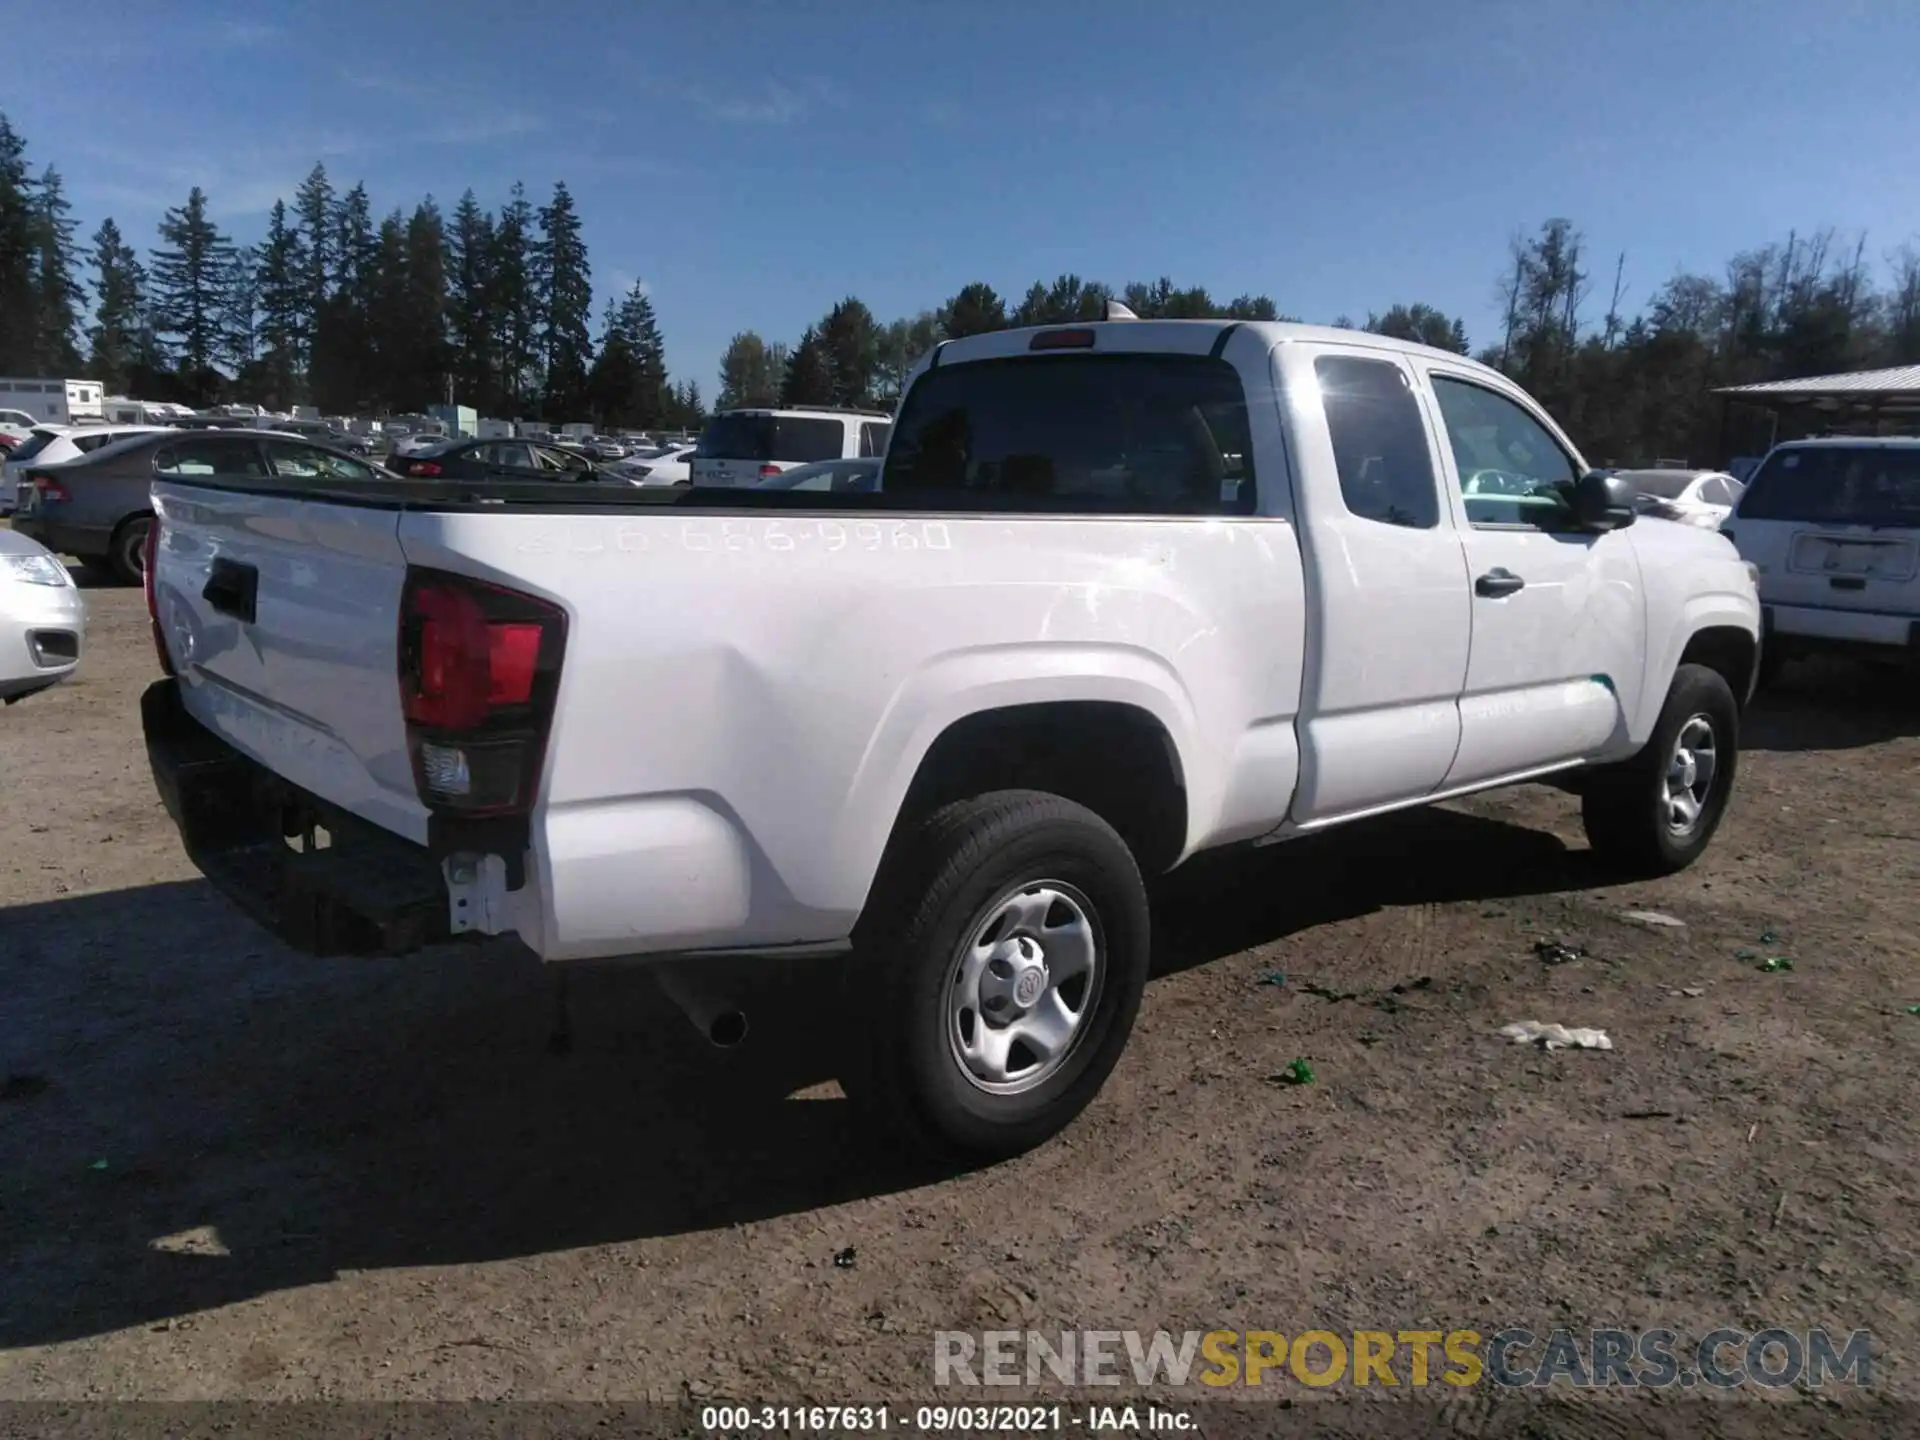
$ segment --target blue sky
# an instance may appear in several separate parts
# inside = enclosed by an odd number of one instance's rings
[[[257,7],[179,0],[164,9],[64,0],[56,39],[32,45],[0,99],[37,162],[61,168],[85,234],[108,213],[144,247],[162,210],[201,183],[223,225],[248,240],[318,158],[343,188],[364,179],[380,212],[431,192],[447,209],[469,185],[491,208],[518,177],[538,203],[560,178],[576,193],[601,295],[640,278],[653,293],[674,371],[712,394],[718,356],[736,329],[788,340],[845,294],[859,294],[882,319],[932,306],[974,278],[1015,299],[1030,281],[1069,270],[1116,284],[1165,274],[1223,297],[1255,291],[1314,321],[1420,299],[1464,318],[1476,346],[1494,337],[1496,279],[1513,232],[1565,214],[1587,233],[1600,314],[1617,252],[1626,250],[1630,309],[1681,267],[1718,271],[1735,251],[1823,224],[1866,235],[1872,257],[1920,235],[1920,193],[1909,164],[1920,143],[1920,7],[1909,0],[1722,0],[1352,0],[1346,6],[1231,0],[1176,5],[1135,0],[827,0],[689,5],[336,0]]]

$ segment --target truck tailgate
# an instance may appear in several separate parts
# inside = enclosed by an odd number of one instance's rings
[[[159,531],[153,570],[155,612],[181,682],[182,702],[197,721],[284,779],[347,811],[420,844],[427,840],[428,812],[418,798],[409,758],[398,680],[398,627],[407,562],[397,536],[399,516],[393,511],[163,482],[153,488]]]

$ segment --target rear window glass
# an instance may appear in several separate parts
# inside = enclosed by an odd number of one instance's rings
[[[1920,528],[1920,448],[1822,446],[1777,451],[1764,463],[1747,488],[1739,506],[1742,519]]]
[[[33,459],[43,452],[52,441],[58,437],[55,432],[36,429],[30,433],[29,437],[8,453],[8,458],[13,462],[25,462]]]
[[[1134,354],[1026,357],[961,364],[927,371],[911,390],[896,423],[880,489],[892,495],[964,507],[1177,514],[1250,513],[1255,497],[1247,410],[1242,384],[1230,363],[1208,357]]]
[[[842,457],[845,434],[844,423],[838,419],[731,413],[711,418],[698,445],[700,458],[762,462],[807,463]]]

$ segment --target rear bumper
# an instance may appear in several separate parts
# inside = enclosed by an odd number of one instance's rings
[[[1903,653],[1916,663],[1920,663],[1920,618],[1914,615],[1821,607],[1765,605],[1763,609],[1764,644],[1780,653],[1837,650],[1871,654],[1883,659],[1899,657]]]
[[[360,820],[285,782],[208,730],[184,710],[176,679],[151,684],[141,699],[143,729],[156,788],[180,832],[188,856],[214,886],[268,931],[295,950],[314,955],[399,955],[451,939],[449,896],[441,869],[429,851]],[[290,839],[310,835],[318,827],[331,842],[322,848],[292,849]]]

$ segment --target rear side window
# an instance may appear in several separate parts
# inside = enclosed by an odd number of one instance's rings
[[[879,489],[940,507],[1139,514],[1250,513],[1255,493],[1245,394],[1237,373],[1228,362],[1201,356],[1132,354],[1029,357],[975,362],[930,370],[914,385],[898,417]]]
[[[1826,524],[1844,524],[1920,528],[1920,448],[1865,446],[1823,446],[1775,451],[1755,474],[1740,500],[1741,519]]]
[[[1323,356],[1316,360],[1315,369],[1347,511],[1359,518],[1413,529],[1434,529],[1440,518],[1438,489],[1421,409],[1405,371],[1391,362],[1346,356]]]
[[[155,456],[155,473],[162,476],[197,477],[265,478],[266,471],[258,446],[251,441],[215,439],[176,443],[162,448]]]
[[[883,456],[886,449],[890,428],[889,424],[869,422],[861,425],[861,440],[860,457],[865,458],[877,458]]]
[[[343,480],[359,482],[371,481],[374,477],[373,469],[361,463],[322,449],[286,442],[268,442],[268,452],[275,477],[289,478]]]
[[[11,462],[23,462],[32,460],[45,450],[57,437],[56,433],[48,430],[36,429],[31,432],[28,438],[7,454]]]

